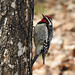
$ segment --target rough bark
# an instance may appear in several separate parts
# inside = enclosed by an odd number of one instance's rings
[[[34,6],[33,2],[35,1],[31,0],[0,0],[0,75],[32,75],[32,37],[33,21],[33,11],[34,7],[33,4]]]

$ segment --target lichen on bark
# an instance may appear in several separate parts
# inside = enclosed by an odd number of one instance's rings
[[[33,15],[34,5],[33,7],[34,3],[33,5],[34,1],[32,0],[0,0],[0,75],[16,75],[14,74],[19,75],[32,75],[32,37],[33,21]]]

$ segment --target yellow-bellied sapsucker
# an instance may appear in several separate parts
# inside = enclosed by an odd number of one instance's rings
[[[52,40],[53,34],[53,29],[52,18],[50,16],[41,14],[43,15],[43,19],[41,19],[41,21],[37,23],[37,24],[34,28],[34,43],[36,48],[35,51],[35,56],[40,56],[38,55],[42,54],[43,60],[43,65],[45,60],[45,55],[46,55],[49,49],[51,40]]]

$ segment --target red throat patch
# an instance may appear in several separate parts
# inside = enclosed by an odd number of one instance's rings
[[[49,23],[46,19],[42,19],[41,22],[43,22],[49,24]]]

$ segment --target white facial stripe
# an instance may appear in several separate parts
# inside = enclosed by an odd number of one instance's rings
[[[50,26],[51,24],[51,23],[47,17],[44,17],[48,20],[49,24]]]

